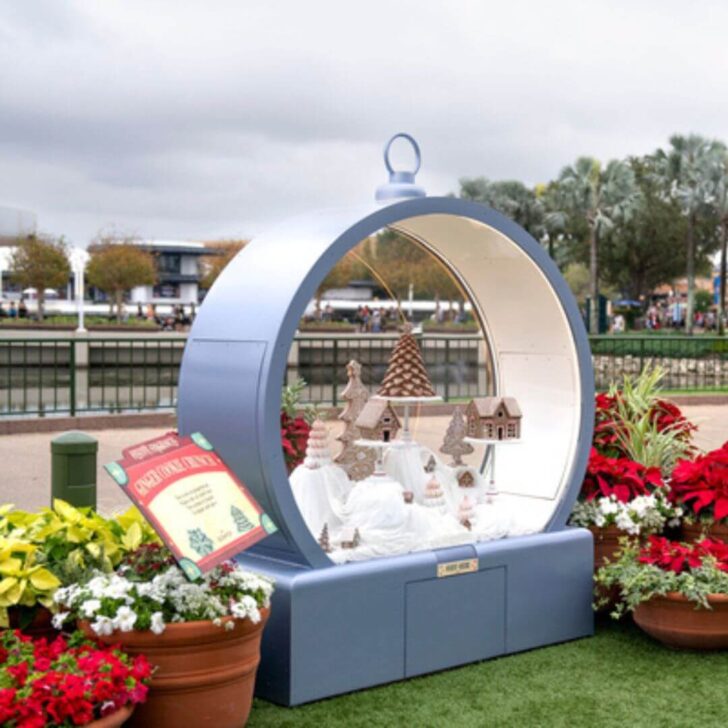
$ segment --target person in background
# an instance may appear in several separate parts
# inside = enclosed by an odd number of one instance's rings
[[[144,315],[141,302],[140,304],[139,302],[137,305],[137,312],[136,317],[139,319],[143,319]]]
[[[381,314],[379,309],[375,309],[371,316],[371,329],[372,333],[379,333],[382,331],[381,320]]]
[[[19,304],[17,313],[19,318],[28,318],[28,310],[24,300],[21,300]]]
[[[6,311],[2,302],[1,300],[0,302],[0,318],[6,318],[8,315],[7,311]]]
[[[15,303],[11,300],[9,307],[8,314],[11,319],[15,319],[17,317],[18,313]]]
[[[155,312],[154,305],[150,303],[151,304],[147,304],[146,309],[146,319],[150,321],[156,321],[156,316]]]

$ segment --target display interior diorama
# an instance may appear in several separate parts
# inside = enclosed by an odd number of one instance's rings
[[[436,451],[418,441],[409,410],[415,405],[418,412],[427,411],[427,404],[439,401],[432,384],[411,324],[407,323],[393,349],[383,380],[373,395],[361,380],[362,366],[353,359],[346,368],[349,380],[341,395],[346,404],[337,418],[345,425],[338,439],[337,455],[333,457],[330,430],[342,428],[316,418],[308,437],[305,458],[291,473],[290,480],[295,500],[311,533],[335,564],[537,532],[543,524],[520,518],[516,503],[498,497],[495,458],[492,454],[481,473],[486,448],[520,441],[522,413],[514,397],[485,396],[473,399],[467,406],[455,406],[449,419],[440,448]]]
[[[198,313],[184,353],[179,386],[178,423],[181,435],[202,431],[280,529],[237,558],[244,565],[277,581],[270,621],[264,635],[256,691],[262,697],[287,706],[504,654],[593,634],[592,591],[593,543],[590,531],[566,525],[584,476],[592,436],[594,391],[589,345],[578,309],[557,268],[536,241],[513,222],[487,207],[455,198],[427,197],[415,181],[415,171],[394,171],[384,153],[391,180],[377,191],[378,202],[358,208],[328,210],[291,219],[249,243],[221,274]],[[359,362],[342,362],[348,382],[340,393],[344,406],[329,419],[313,423],[302,464],[289,473],[281,446],[281,385],[285,380],[291,348],[301,317],[334,265],[364,240],[390,229],[428,251],[449,271],[469,300],[487,351],[488,384],[475,399],[446,410],[433,387],[417,339],[403,321],[384,376],[363,378]],[[437,410],[441,426],[437,443],[420,435]]]

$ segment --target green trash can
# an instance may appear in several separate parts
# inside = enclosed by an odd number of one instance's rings
[[[53,439],[51,443],[52,462],[51,467],[51,506],[54,499],[58,498],[78,507],[88,506],[96,508],[97,463],[98,441],[85,433],[77,431],[69,431]]]

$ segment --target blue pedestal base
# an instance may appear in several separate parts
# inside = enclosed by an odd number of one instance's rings
[[[481,660],[591,635],[593,631],[592,593],[593,547],[591,532],[581,529],[567,530],[318,569],[300,567],[254,555],[241,555],[238,560],[247,567],[277,580],[271,616],[263,637],[262,656],[256,683],[256,695],[275,703],[290,706]],[[438,579],[437,564],[477,558],[478,571]]]

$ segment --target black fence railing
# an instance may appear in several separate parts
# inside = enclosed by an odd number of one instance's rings
[[[176,405],[178,374],[185,343],[183,338],[137,336],[125,338],[92,338],[0,339],[0,417],[173,409]],[[676,391],[728,391],[728,338],[704,336],[621,336],[592,336],[591,343],[597,389],[604,389],[625,375],[638,374],[646,364],[660,365],[665,371],[664,388]],[[304,401],[338,405],[347,379],[346,364],[353,358],[361,363],[364,384],[374,385],[382,379],[396,336],[390,334],[356,335],[302,335],[296,338],[290,350],[286,381],[305,379]],[[464,400],[488,392],[490,378],[487,349],[479,335],[424,334],[420,339],[424,360],[437,393],[446,401]]]

